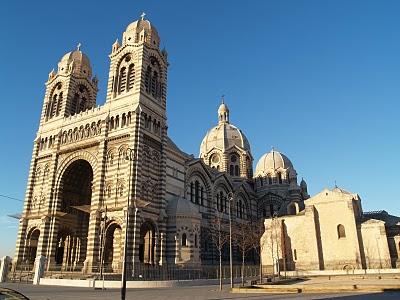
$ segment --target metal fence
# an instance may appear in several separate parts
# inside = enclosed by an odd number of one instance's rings
[[[127,280],[147,281],[178,280],[216,279],[219,279],[219,266],[212,265],[208,266],[192,267],[181,267],[174,265],[157,265],[143,264],[135,264],[134,268],[131,266],[127,268]],[[100,264],[91,267],[91,272],[85,272],[81,267],[81,270],[72,270],[66,266],[60,265],[57,266],[50,266],[45,273],[45,277],[53,278],[74,279],[95,278],[109,280],[121,280],[122,269],[122,265],[116,265],[110,266],[104,265],[102,272]],[[251,265],[245,265],[243,272],[245,278],[254,278],[259,276],[259,266]],[[227,279],[230,278],[230,270],[229,266],[223,265],[221,274],[223,279]],[[236,264],[233,268],[233,278],[241,278],[241,266]]]

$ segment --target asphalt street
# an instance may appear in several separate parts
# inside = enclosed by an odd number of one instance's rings
[[[203,299],[213,300],[220,299],[244,299],[248,300],[255,299],[321,299],[376,300],[400,300],[400,292],[371,293],[321,294],[234,294],[229,292],[227,286],[223,291],[219,291],[217,286],[203,286],[201,287],[185,287],[157,289],[127,289],[127,299],[138,300],[146,299],[157,300],[165,299],[169,300],[178,299],[188,299],[192,300]],[[34,286],[30,284],[15,283],[0,284],[1,287],[17,290],[32,300],[44,300],[93,299],[100,300],[104,299],[109,300],[116,299],[120,299],[120,292],[118,289],[96,290],[92,288],[83,288],[56,286]]]

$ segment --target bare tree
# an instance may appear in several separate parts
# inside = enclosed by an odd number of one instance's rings
[[[247,222],[240,224],[241,223],[234,224],[232,236],[233,234],[233,242],[238,248],[241,254],[242,258],[241,272],[241,276],[242,286],[244,286],[244,272],[245,260],[246,254],[253,248],[252,237],[251,239],[252,231],[252,227],[249,221],[245,221]]]
[[[217,249],[219,254],[219,272],[220,290],[222,290],[222,257],[223,249],[225,245],[229,240],[229,230],[227,222],[223,219],[220,213],[216,212],[210,221],[209,231],[211,240]]]
[[[267,239],[263,236],[265,232],[264,221],[264,219],[260,219],[258,220],[254,220],[251,224],[251,228],[252,228],[250,236],[251,243],[252,247],[254,250],[259,256],[259,276],[260,284],[262,284],[263,280],[262,259],[262,254],[263,250],[267,244]]]

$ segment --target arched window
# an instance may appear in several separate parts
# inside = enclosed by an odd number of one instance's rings
[[[128,81],[127,85],[128,89],[127,89],[128,91],[132,90],[133,86],[134,86],[135,76],[134,64],[130,64],[128,68]]]
[[[337,227],[338,238],[341,239],[339,238],[344,238],[346,237],[345,228],[342,224],[339,224]]]
[[[230,175],[233,176],[239,176],[239,163],[240,161],[238,155],[234,153],[230,157]]]
[[[72,100],[70,108],[70,115],[78,114],[79,113],[85,110],[89,107],[88,102],[89,96],[87,88],[84,85],[80,84],[77,89]]]
[[[194,185],[192,181],[190,184],[190,198],[191,202],[194,202]]]
[[[145,88],[147,93],[150,93],[150,82],[151,78],[150,80],[151,74],[151,68],[149,65],[146,70],[145,77]]]
[[[196,180],[195,183],[195,203],[198,204],[199,204],[200,195],[199,192],[200,194],[199,185],[199,181]]]
[[[197,234],[195,234],[194,237],[194,246],[197,247],[198,247],[198,243]]]
[[[224,196],[222,190],[219,195],[220,203],[220,212],[223,212],[224,210]]]
[[[160,66],[157,60],[153,57],[150,60],[150,65],[147,67],[145,75],[145,88],[147,93],[152,95],[154,98],[159,99],[161,98],[162,88]]]
[[[200,192],[200,203],[203,207],[204,203],[204,189],[205,188],[201,187]]]
[[[126,79],[127,81],[126,74],[126,67],[122,67],[120,70],[119,75],[119,87],[118,92],[119,94],[125,91],[126,87]]]
[[[272,178],[270,174],[268,174],[267,177],[268,184],[270,185],[274,182],[272,182]]]
[[[122,115],[122,120],[121,127],[124,127],[126,124],[126,115],[124,112]]]
[[[187,246],[187,237],[186,233],[183,233],[182,235],[181,242],[182,247],[183,246]]]

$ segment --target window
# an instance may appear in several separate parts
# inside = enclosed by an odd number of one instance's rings
[[[194,241],[195,247],[199,247],[198,246],[197,234],[195,234],[194,237]]]
[[[340,238],[338,239],[344,238],[346,237],[345,228],[342,224],[339,224],[337,227],[338,238]]]
[[[195,183],[195,203],[198,204],[199,204],[200,193],[199,186],[199,181],[196,180]]]
[[[79,113],[85,110],[89,107],[88,102],[89,96],[87,88],[83,85],[79,85],[75,93],[71,103],[70,110],[70,115],[74,115]]]
[[[239,159],[238,155],[234,153],[230,157],[230,164],[229,171],[231,176],[239,176]]]
[[[194,186],[193,182],[191,182],[190,187],[190,198],[191,202],[194,202]]]
[[[145,75],[145,88],[147,93],[152,95],[154,98],[159,99],[161,98],[162,90],[161,76],[160,67],[158,62],[153,56],[150,60],[150,65],[147,67]]]
[[[184,233],[182,234],[181,245],[183,246],[187,246],[187,238],[186,233]]]
[[[296,262],[297,258],[297,253],[296,249],[293,250],[294,259]]]

